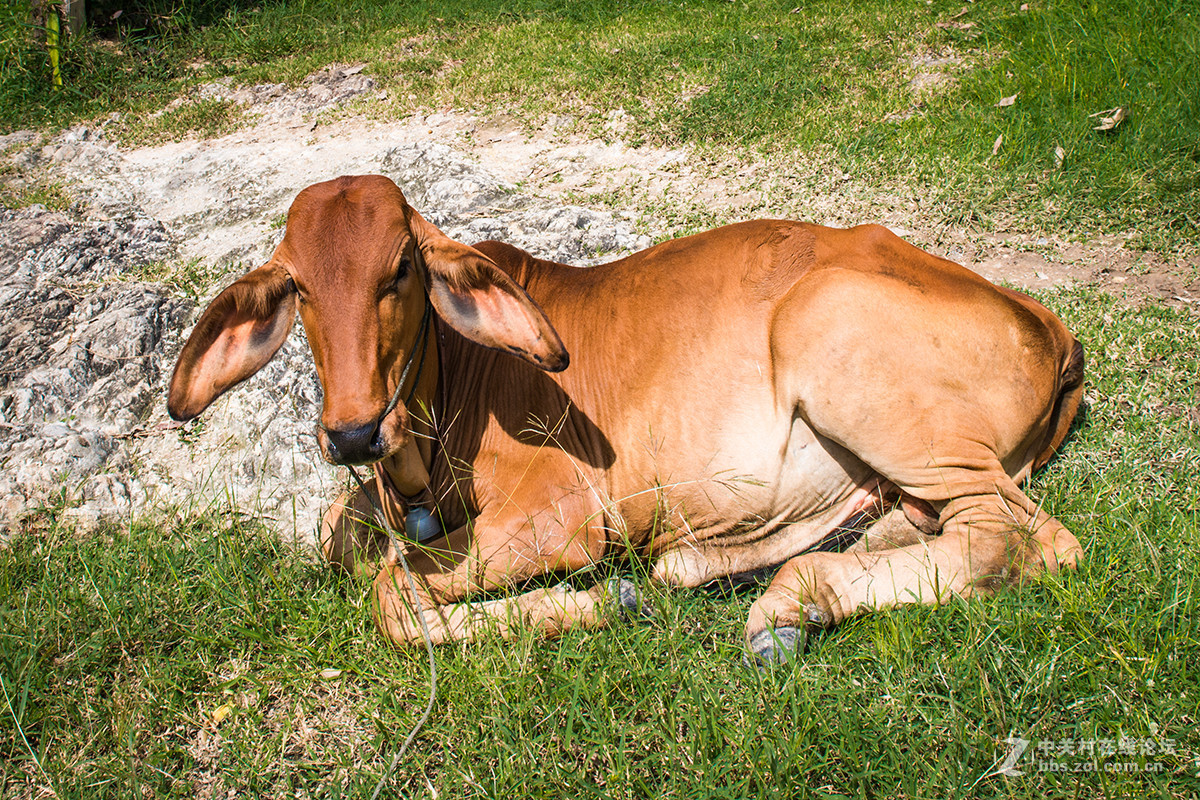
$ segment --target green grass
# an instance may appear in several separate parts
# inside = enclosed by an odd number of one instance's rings
[[[161,113],[147,116],[136,116],[123,120],[117,129],[123,143],[131,145],[160,143],[165,140],[179,140],[189,135],[194,135],[207,138],[216,137],[235,130],[243,115],[242,106],[231,101],[218,99],[202,99],[194,102],[185,103],[177,107],[164,109]]]
[[[733,594],[650,590],[660,615],[653,626],[620,624],[545,642],[527,637],[438,648],[439,696],[432,720],[397,770],[395,787],[409,796],[428,796],[426,780],[443,797],[894,797],[899,798],[1194,797],[1200,789],[1196,711],[1200,690],[1200,490],[1196,483],[1200,336],[1189,314],[1149,305],[1135,308],[1087,289],[1044,295],[1088,347],[1088,410],[1058,459],[1036,477],[1030,494],[1078,534],[1087,554],[1080,572],[942,608],[910,608],[858,617],[817,638],[796,664],[763,674],[741,666],[741,628],[756,591]],[[370,791],[423,706],[429,678],[423,650],[392,650],[372,629],[367,584],[337,576],[265,533],[254,520],[216,509],[196,516],[74,533],[50,510],[0,551],[0,796],[25,796],[50,786],[62,796],[188,796],[236,789],[245,796],[361,797]],[[1135,764],[1141,773],[1037,773],[1026,755],[1024,777],[988,776],[1010,735],[1038,744],[1128,738],[1172,743],[1176,753],[1100,758],[1099,764]],[[1050,756],[1069,767],[1089,762],[1080,755]]]
[[[72,199],[65,186],[61,183],[53,181],[42,181],[16,188],[0,182],[0,208],[11,209],[19,209],[38,204],[55,211],[64,211],[70,206]]]
[[[138,138],[152,133],[213,135],[239,123],[240,110],[225,102],[147,117],[193,84],[223,76],[241,84],[298,81],[331,61],[364,62],[393,100],[371,113],[396,116],[418,108],[461,107],[514,116],[535,127],[552,114],[568,114],[585,133],[602,134],[605,114],[619,106],[629,114],[629,141],[695,145],[703,151],[769,156],[810,169],[842,171],[877,187],[912,186],[951,224],[994,230],[1050,230],[1078,235],[1132,231],[1139,246],[1194,253],[1200,209],[1200,20],[1195,3],[1167,0],[1092,2],[1041,0],[1023,12],[1010,0],[978,0],[959,17],[959,0],[875,0],[865,3],[686,0],[632,3],[607,0],[453,0],[380,3],[319,1],[251,3],[228,0],[216,4],[162,5],[157,22],[142,21],[114,42],[78,36],[64,52],[65,92],[51,92],[44,49],[18,9],[0,17],[0,103],[9,110],[0,127],[59,126],[117,111],[131,115],[127,133]],[[1094,131],[1091,114],[1118,106],[1128,109],[1128,121],[1108,134]],[[921,72],[944,72],[951,80],[936,91],[922,93],[908,83]],[[921,67],[920,58],[950,58],[948,65]],[[999,98],[1017,94],[1014,106],[997,108]],[[948,21],[972,25],[964,30],[935,26]]]

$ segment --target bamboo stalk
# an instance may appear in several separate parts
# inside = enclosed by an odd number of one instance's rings
[[[49,52],[52,74],[53,91],[61,91],[63,84],[60,68],[60,50],[59,46],[60,30],[58,13],[55,8],[51,7],[47,9],[47,47]]]

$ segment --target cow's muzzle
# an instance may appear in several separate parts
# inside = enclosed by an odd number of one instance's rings
[[[382,434],[381,427],[378,420],[360,426],[347,429],[321,428],[324,440],[322,449],[327,460],[338,465],[362,465],[376,462],[387,455],[387,445]]]

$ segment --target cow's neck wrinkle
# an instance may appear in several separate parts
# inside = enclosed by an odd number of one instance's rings
[[[398,492],[406,498],[420,498],[429,487],[430,475],[428,455],[415,436],[410,436],[404,447],[392,456],[386,468],[393,484]]]

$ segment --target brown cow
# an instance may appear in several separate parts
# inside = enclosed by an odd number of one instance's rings
[[[471,595],[516,587],[544,573],[579,570],[625,547],[652,560],[654,580],[689,587],[784,564],[751,611],[746,630],[748,646],[767,662],[786,655],[809,627],[831,625],[858,611],[914,602],[937,603],[1078,562],[1077,538],[1017,488],[1064,440],[1082,393],[1082,347],[1057,318],[1039,303],[911,246],[879,226],[833,229],[789,221],[753,221],[665,243],[610,264],[583,270],[542,260],[500,242],[468,246],[450,239],[416,212],[389,178],[340,177],[302,190],[289,211],[285,238],[268,263],[229,286],[204,312],[181,354],[170,386],[169,413],[182,421],[197,416],[223,392],[261,368],[282,344],[299,309],[325,393],[318,437],[324,457],[334,464],[375,464],[377,496],[396,525],[412,503],[439,516],[448,534],[426,546],[406,545],[434,640],[465,638],[518,624],[549,632],[601,621],[608,597],[636,605],[628,584],[604,583],[580,592],[561,585],[470,603]],[[375,567],[378,626],[397,643],[420,640],[409,589],[360,492],[339,498],[322,523],[322,546],[332,563],[350,570]],[[874,525],[844,553],[813,550],[872,521]]]

